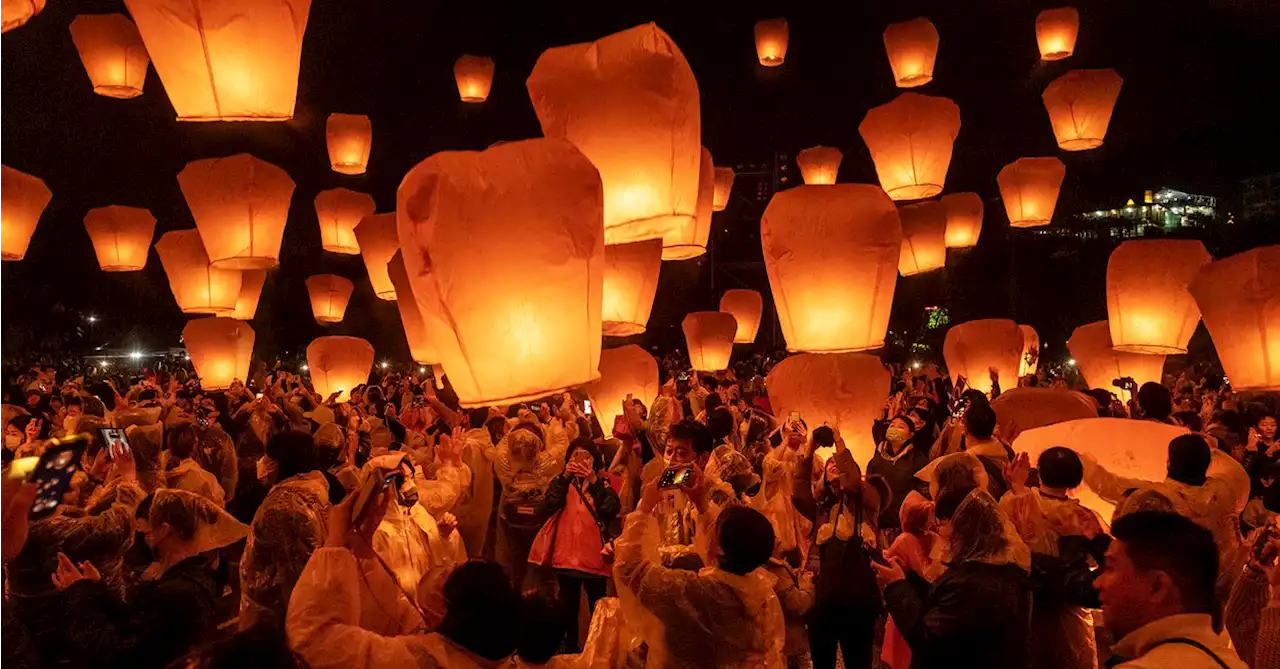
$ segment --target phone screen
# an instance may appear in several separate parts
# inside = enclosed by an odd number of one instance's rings
[[[32,474],[30,480],[37,485],[36,496],[29,515],[32,520],[43,518],[53,513],[61,502],[73,476],[80,466],[81,457],[86,445],[84,439],[78,436],[51,444],[41,457]]]
[[[664,490],[669,489],[679,488],[689,481],[693,474],[693,467],[688,465],[664,469],[659,481],[659,488]]]
[[[100,428],[100,432],[103,440],[104,446],[107,450],[108,459],[112,460],[123,455],[130,453],[131,451],[124,429],[118,428]]]
[[[588,400],[584,400],[584,415],[592,415],[592,407],[591,402],[588,398]]]

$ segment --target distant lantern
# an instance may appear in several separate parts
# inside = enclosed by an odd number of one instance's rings
[[[910,200],[932,197],[942,191],[952,154],[953,143],[960,129],[959,107],[949,99],[905,92],[892,102],[870,109],[859,126],[859,131],[872,156],[881,185],[893,200]]]
[[[1042,95],[1059,147],[1069,151],[1082,151],[1102,146],[1123,81],[1121,77],[1112,69],[1071,70],[1049,84]]]
[[[267,274],[267,270],[251,270],[242,272],[241,287],[236,302],[235,309],[231,317],[238,320],[251,320],[255,317]]]
[[[777,415],[784,416],[796,411],[809,427],[810,432],[823,424],[837,428],[855,460],[864,468],[875,452],[876,444],[871,430],[884,406],[884,388],[890,384],[891,376],[877,356],[863,353],[845,353],[833,355],[803,354],[787,357],[774,366],[768,375],[767,382],[770,400]],[[835,448],[820,449],[819,457],[830,458]]]
[[[351,114],[333,113],[326,120],[326,136],[327,148],[332,170],[341,174],[354,175],[362,174],[366,172],[371,150],[372,136],[371,122],[368,116]]]
[[[727,206],[732,189],[735,177],[735,173],[732,167],[715,167],[714,174],[713,211],[723,211]]]
[[[1052,218],[1065,172],[1065,166],[1058,158],[1045,157],[1041,158],[1021,158],[1005,166],[997,176],[997,181],[1011,227],[1031,227],[1048,225]]]
[[[30,240],[40,218],[52,195],[42,180],[7,166],[1,166],[0,171],[0,259],[7,261],[22,260],[27,250]]]
[[[599,173],[584,154],[564,140],[536,139],[499,144],[482,152],[440,152],[412,168],[399,186],[397,201],[398,228],[406,269],[416,300],[425,317],[447,313],[448,329],[432,340],[463,407],[507,404],[547,396],[597,379],[602,335],[602,289],[605,259],[602,218],[604,196]]]
[[[691,365],[694,370],[711,372],[727,369],[729,364],[737,329],[736,319],[731,313],[704,311],[689,313],[682,322],[682,327],[685,337]]]
[[[996,369],[1003,389],[1016,387],[1023,351],[1024,334],[1016,322],[1005,319],[983,319],[960,323],[950,328],[946,334],[943,349],[945,361],[952,378],[965,377],[968,386],[988,394],[992,391],[991,368]]]
[[[198,231],[189,229],[164,233],[154,245],[164,269],[177,304],[184,313],[209,313],[219,315],[228,315],[235,312],[237,299],[242,285],[242,275],[240,271],[216,268],[212,266]]]
[[[228,390],[234,381],[245,381],[248,377],[255,339],[255,332],[247,323],[231,318],[216,317],[191,320],[182,330],[182,339],[203,391]]]
[[[869,350],[883,346],[895,289],[903,237],[899,214],[892,201],[877,186],[858,184],[838,184],[831,186],[801,186],[776,193],[767,206],[761,221],[761,238],[765,264],[780,325],[789,351],[840,352]]]
[[[760,293],[754,290],[746,289],[730,289],[725,292],[720,301],[719,311],[734,315],[737,325],[737,331],[734,338],[734,343],[750,344],[755,342],[758,331],[763,310],[763,299]]]
[[[1214,259],[1198,240],[1152,239],[1125,241],[1110,254],[1106,274],[1106,289],[1108,316],[1113,347],[1120,351],[1153,354],[1186,354],[1189,341],[1201,317],[1200,310],[1187,287],[1202,267]]]
[[[714,194],[714,165],[711,153],[703,146],[700,170],[698,195],[695,207],[695,216],[686,224],[668,231],[663,238],[663,260],[684,260],[704,255],[709,241]]]
[[[1035,26],[1038,45],[1042,60],[1051,61],[1063,59],[1072,56],[1079,31],[1079,14],[1074,7],[1063,7],[1041,11],[1035,20]]]
[[[375,295],[382,300],[396,300],[396,290],[387,273],[387,264],[399,249],[400,245],[396,223],[396,212],[368,215],[356,225],[354,231]]]
[[[340,276],[328,274],[310,276],[305,282],[310,298],[313,314],[317,322],[324,324],[330,324],[340,322],[344,319],[345,313],[355,285],[349,280]]]
[[[272,268],[279,264],[279,254],[295,183],[284,170],[248,154],[239,154],[229,157],[197,160],[187,164],[177,177],[179,184],[213,265],[218,268],[244,270]]]
[[[1019,326],[1023,334],[1023,349],[1018,374],[1020,378],[1037,373],[1040,350],[1040,342],[1037,331],[1030,325],[1020,324]]]
[[[494,62],[491,58],[469,55],[463,55],[455,62],[454,73],[460,97],[463,102],[474,103],[485,102],[491,90],[494,71]]]
[[[804,183],[808,185],[829,185],[835,183],[843,154],[839,149],[823,146],[816,146],[800,151],[795,158],[801,172]]]
[[[29,19],[43,10],[47,0],[3,0],[0,4],[0,32],[5,32],[24,25]]]
[[[896,84],[900,88],[919,87],[932,81],[939,40],[937,30],[927,18],[920,17],[909,21],[890,24],[883,33],[883,40]]]
[[[114,205],[106,207],[91,209],[84,219],[84,226],[93,244],[100,267],[105,271],[116,272],[142,270],[145,266],[150,249],[156,221],[147,209]]]
[[[946,260],[947,211],[943,204],[937,201],[928,201],[904,206],[899,209],[903,237],[899,263],[899,271],[902,276],[910,276],[944,268]]]
[[[625,244],[606,246],[604,250],[604,262],[602,312],[603,336],[629,336],[643,333],[647,325],[656,292],[663,254],[663,244],[661,240],[647,240]]]
[[[315,199],[315,207],[320,228],[322,246],[323,250],[337,253],[353,255],[360,253],[360,246],[355,237],[354,229],[363,219],[374,214],[376,207],[374,200],[370,195],[342,188],[336,188],[319,192]]]
[[[689,225],[694,216],[699,193],[701,120],[698,86],[688,63],[673,39],[651,22],[592,42],[548,49],[539,58],[526,84],[545,137],[569,140],[591,160],[603,181],[605,242],[609,245],[658,238]]]
[[[431,340],[431,328],[426,322],[415,298],[405,267],[402,253],[398,248],[387,266],[387,272],[396,292],[396,304],[400,314],[411,356],[415,362],[421,365],[435,364],[440,358]]]
[[[789,38],[789,29],[785,18],[759,20],[755,25],[754,31],[758,60],[761,65],[768,67],[776,67],[782,65],[785,59]]]
[[[1132,378],[1138,387],[1148,382],[1161,383],[1166,355],[1153,355],[1116,351],[1112,346],[1109,323],[1104,320],[1077,327],[1067,342],[1068,350],[1089,387],[1106,389],[1117,394],[1124,403],[1134,398],[1129,391],[1113,385],[1113,381],[1126,377]]]
[[[1280,278],[1280,246],[1272,245],[1253,249],[1203,266],[1187,287],[1197,301],[1219,357],[1234,389],[1254,391],[1280,391]]]
[[[361,338],[346,336],[325,336],[314,339],[308,346],[306,352],[308,369],[315,392],[326,401],[332,394],[337,393],[336,402],[347,402],[350,398],[350,391],[357,386],[367,382],[374,362],[375,350],[369,342]]]
[[[142,94],[149,62],[149,57],[134,23],[122,14],[106,14],[102,15],[79,15],[71,22],[70,29],[73,41],[92,84],[95,93],[108,97],[127,99]]]
[[[599,366],[600,378],[586,385],[586,391],[593,404],[593,410],[602,428],[611,434],[616,418],[622,415],[623,403],[628,395],[644,404],[646,408],[651,407],[659,392],[658,365],[653,356],[640,346],[632,344],[602,351]]]
[[[947,248],[967,248],[977,245],[981,230],[984,212],[983,200],[975,193],[965,192],[943,196],[940,201],[946,210],[947,224],[945,240]]]
[[[180,121],[286,121],[294,116],[302,42],[312,1],[306,0],[126,0],[125,4],[133,18]]]

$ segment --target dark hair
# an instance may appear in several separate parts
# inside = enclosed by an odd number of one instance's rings
[[[1156,511],[1139,511],[1121,517],[1113,524],[1112,535],[1124,544],[1125,553],[1139,571],[1161,571],[1167,574],[1177,586],[1186,613],[1213,613],[1215,609],[1215,590],[1218,573],[1219,553],[1212,533],[1188,518],[1175,513]]]
[[[720,569],[738,575],[745,575],[768,562],[775,548],[775,534],[771,523],[759,512],[749,507],[741,506],[730,506],[721,512],[716,523],[720,547],[722,552],[719,561]]]
[[[1211,460],[1211,454],[1209,446],[1201,436],[1194,434],[1185,434],[1174,438],[1168,445],[1168,457],[1167,472],[1169,477],[1177,481],[1191,485],[1203,485],[1207,478],[1206,474]]]
[[[294,430],[286,430],[271,436],[265,447],[265,453],[278,463],[278,480],[284,480],[293,476],[315,470],[318,461],[314,439],[310,433]]]
[[[709,417],[716,408],[723,406],[723,402],[719,395],[715,393],[712,393],[705,398],[704,403],[704,410]]]
[[[964,423],[967,432],[976,438],[985,440],[991,438],[996,426],[997,419],[994,411],[987,402],[972,403],[964,415]]]
[[[79,406],[83,408],[83,402],[81,398],[77,395],[71,395],[64,398],[64,406],[68,407],[75,406]]]
[[[947,491],[941,494],[935,505],[934,514],[938,520],[950,520],[960,505],[968,496],[972,492],[976,489],[976,486],[966,486]]]
[[[1276,415],[1269,410],[1264,410],[1256,413],[1251,416],[1252,420],[1252,426],[1257,428],[1261,421],[1269,418],[1276,421]]]
[[[406,437],[406,428],[396,419],[385,419],[384,423],[391,434],[394,442],[404,444]]]
[[[237,632],[231,636],[204,647],[199,654],[198,666],[204,669],[288,669],[303,666],[291,650],[284,630],[276,620],[264,618],[248,629]]]
[[[458,567],[448,578],[444,586],[443,593],[448,609],[438,629],[440,634],[469,651],[490,660],[503,660],[516,650],[520,633],[520,616],[521,600],[501,566],[487,561],[472,560]]]
[[[670,437],[679,440],[686,440],[690,442],[692,449],[697,456],[711,453],[714,448],[714,442],[708,429],[700,423],[690,418],[686,418],[678,423],[673,424],[670,429]]]
[[[479,407],[467,410],[469,424],[472,429],[478,429],[484,427],[489,418],[489,411],[488,407]]]
[[[1186,411],[1180,411],[1173,414],[1174,420],[1179,424],[1186,427],[1193,432],[1203,432],[1203,423],[1199,412],[1188,410]]]
[[[825,424],[814,429],[812,437],[815,444],[820,447],[832,447],[835,443],[835,438],[833,429]]]
[[[150,388],[141,390],[138,394],[138,401],[149,401],[156,400],[158,396],[157,390]]]
[[[518,646],[516,653],[521,659],[531,664],[540,665],[547,663],[557,652],[565,634],[565,623],[576,631],[577,620],[567,621],[563,619],[563,614],[558,601],[545,595],[531,593],[523,597]]]
[[[1143,412],[1144,417],[1163,421],[1168,419],[1172,412],[1172,402],[1170,390],[1157,382],[1150,381],[1143,384],[1139,389],[1137,395],[1137,403]]]
[[[708,426],[712,439],[718,442],[727,438],[732,434],[734,426],[734,417],[732,412],[728,407],[721,405],[712,410],[709,410],[707,416]]]
[[[1104,417],[1110,416],[1110,410],[1112,398],[1112,393],[1106,389],[1098,388],[1092,388],[1085,392],[1094,399],[1098,406],[1098,415]]]
[[[588,437],[580,437],[569,444],[565,454],[565,464],[567,465],[575,451],[580,450],[585,450],[591,454],[593,463],[592,465],[593,471],[599,471],[603,469],[605,465],[602,453],[597,445]]]
[[[198,437],[193,427],[189,424],[182,424],[166,431],[165,438],[165,447],[171,454],[180,460],[191,458],[194,454],[198,443]]]
[[[1038,458],[1037,465],[1040,483],[1050,487],[1064,489],[1077,488],[1083,482],[1083,467],[1081,459],[1077,453],[1065,447],[1056,446],[1045,450]]]

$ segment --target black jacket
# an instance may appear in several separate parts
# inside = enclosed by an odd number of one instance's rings
[[[915,476],[918,471],[929,463],[929,451],[927,446],[922,449],[913,445],[910,451],[901,455],[897,460],[890,460],[885,457],[879,448],[868,464],[866,472],[868,476],[880,476],[885,479],[892,493],[892,498],[880,515],[878,523],[880,529],[900,527],[899,511],[905,497],[913,490],[923,493],[927,491],[929,485]]]

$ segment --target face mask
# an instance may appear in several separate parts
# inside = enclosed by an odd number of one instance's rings
[[[886,429],[886,439],[890,442],[896,444],[900,444],[906,441],[909,436],[909,431],[901,427],[893,426]]]
[[[5,435],[4,442],[5,447],[11,449],[15,449],[22,444],[22,437],[17,435]]]
[[[278,470],[278,463],[268,456],[263,456],[256,462],[257,477],[259,481],[265,484],[269,484],[276,474]]]

